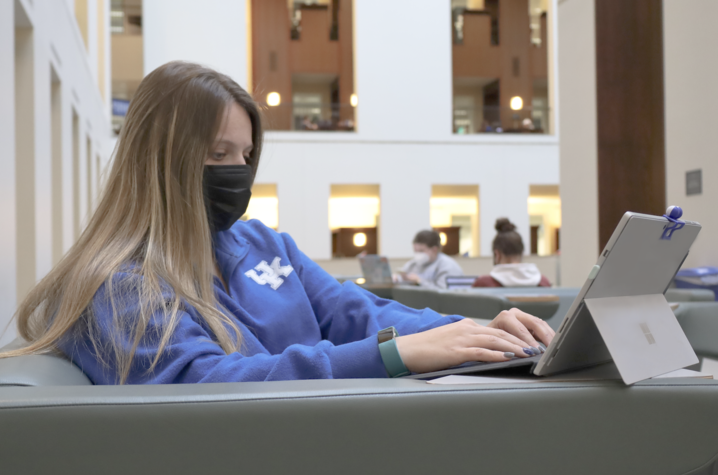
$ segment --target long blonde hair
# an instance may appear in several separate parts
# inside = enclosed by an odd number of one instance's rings
[[[0,354],[0,358],[56,351],[60,338],[80,329],[102,364],[115,366],[119,384],[126,382],[138,345],[146,335],[149,323],[160,316],[162,321],[158,350],[148,371],[155,368],[178,323],[183,304],[194,307],[214,334],[216,341],[227,354],[238,351],[243,340],[237,324],[219,308],[212,289],[215,264],[203,192],[203,167],[228,106],[233,100],[245,109],[251,119],[253,146],[248,162],[256,171],[262,147],[262,132],[259,111],[251,96],[229,77],[199,65],[172,61],[156,69],[142,81],[131,103],[117,146],[114,161],[99,203],[84,232],[55,268],[33,288],[18,308],[16,315],[18,332],[30,345]],[[113,313],[109,342],[98,339],[100,324],[93,313],[93,298],[104,283]],[[117,311],[125,300],[139,305],[139,311],[130,316]],[[132,278],[119,283],[112,277],[128,268]],[[125,348],[127,339],[132,343],[131,349]]]

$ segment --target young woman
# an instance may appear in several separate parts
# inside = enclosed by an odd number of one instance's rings
[[[447,255],[441,252],[441,242],[439,233],[432,230],[424,230],[417,233],[413,241],[415,256],[404,265],[397,277],[397,282],[405,282],[431,289],[447,289],[446,279],[450,276],[463,276],[463,271],[456,261]]]
[[[497,233],[492,245],[494,256],[494,267],[489,275],[481,276],[474,281],[472,287],[551,287],[549,279],[542,275],[535,264],[522,262],[524,247],[521,235],[515,231],[516,226],[506,218],[498,218],[495,225]]]
[[[259,111],[249,95],[229,77],[194,64],[172,61],[144,78],[131,104],[101,200],[85,231],[63,260],[32,290],[17,312],[19,333],[30,345],[0,355],[6,357],[60,350],[96,384],[225,382],[325,378],[383,377],[442,369],[470,361],[502,361],[535,353],[540,341],[548,345],[554,333],[544,322],[517,310],[502,313],[487,328],[456,316],[443,317],[430,310],[418,311],[376,297],[353,284],[341,285],[302,253],[287,234],[279,234],[256,221],[237,221],[246,210],[262,147],[262,132]]]

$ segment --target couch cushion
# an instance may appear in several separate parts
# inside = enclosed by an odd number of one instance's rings
[[[682,302],[674,312],[678,321],[695,352],[701,357],[706,356],[714,358],[718,357],[718,340],[715,335],[718,335],[718,302]]]

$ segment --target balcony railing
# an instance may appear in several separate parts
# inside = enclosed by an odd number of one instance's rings
[[[291,104],[281,104],[277,106],[268,106],[264,107],[265,127],[269,130],[323,131],[356,131],[355,108],[349,104],[333,103],[329,104],[317,103],[295,103]]]
[[[455,106],[453,112],[453,133],[458,134],[499,133],[526,133],[545,134],[549,133],[550,115],[550,109],[546,107],[526,107],[520,110],[513,110],[509,107],[487,106],[476,108]]]

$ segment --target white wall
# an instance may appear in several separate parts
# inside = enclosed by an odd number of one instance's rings
[[[529,227],[527,201],[530,184],[558,184],[558,141],[556,136],[457,136],[452,134],[452,97],[450,0],[354,0],[355,86],[359,101],[356,133],[306,132],[270,132],[256,183],[276,183],[279,197],[279,230],[290,233],[310,258],[329,259],[331,252],[331,238],[328,223],[328,203],[331,184],[381,184],[380,252],[391,257],[409,257],[412,253],[411,242],[416,232],[429,227],[429,202],[432,184],[479,184],[481,253],[489,256],[496,217],[510,216],[528,243]],[[247,85],[246,0],[215,0],[204,2],[154,0],[144,2],[144,24],[145,73],[170,60],[181,59],[202,62],[228,73],[242,85]]]
[[[713,21],[718,15],[718,3],[714,0],[691,0],[689,8],[683,0],[664,0],[664,41],[666,164],[667,203],[679,205],[684,209],[684,218],[702,223],[703,227],[684,265],[688,267],[707,265],[718,266],[718,215],[715,210],[718,199],[718,139],[716,133],[718,129],[718,98],[714,93],[716,88],[715,81],[718,76],[718,61],[715,54],[715,48],[718,43],[718,34]],[[685,171],[702,169],[703,181],[703,191],[702,195],[686,196],[685,183]]]
[[[559,95],[561,102],[561,112],[559,123],[561,132],[560,155],[560,191],[562,206],[562,225],[560,238],[561,252],[561,286],[579,286],[583,284],[598,255],[598,202],[596,77],[594,0],[562,0],[558,5],[558,49]]]
[[[52,234],[51,230],[52,214],[50,160],[51,155],[50,96],[51,79],[50,68],[51,63],[59,75],[62,84],[61,95],[63,121],[62,130],[63,187],[65,198],[62,204],[66,230],[73,217],[72,188],[77,185],[72,182],[72,106],[80,116],[81,135],[83,144],[89,134],[96,150],[103,150],[110,133],[106,104],[101,100],[96,78],[92,75],[90,63],[70,3],[53,0],[8,0],[0,2],[0,149],[4,158],[0,162],[0,185],[2,200],[0,211],[3,227],[0,237],[0,330],[6,326],[15,311],[19,298],[16,283],[17,266],[24,264],[16,259],[16,212],[15,151],[24,144],[15,144],[14,24],[15,8],[22,8],[27,14],[34,34],[34,76],[35,154],[35,274],[38,281],[52,268]],[[1,345],[12,339],[15,333],[12,327],[0,340]],[[66,232],[63,244],[66,250],[71,244],[72,234]],[[83,174],[79,186],[85,185],[87,179]],[[86,157],[81,155],[81,164],[86,163]],[[89,21],[97,21],[95,14]]]
[[[404,257],[412,255],[411,242],[416,232],[429,227],[429,202],[432,184],[479,184],[482,255],[491,255],[491,242],[495,234],[493,226],[497,217],[508,216],[517,224],[525,239],[529,236],[527,199],[530,185],[556,183],[558,175],[557,145],[548,138],[518,145],[510,142],[489,143],[479,140],[416,141],[412,143],[372,140],[340,134],[303,134],[275,132],[267,134],[267,142],[256,183],[277,183],[279,202],[279,229],[292,235],[302,249],[312,258],[325,259],[330,258],[331,244],[328,223],[328,203],[331,184],[379,184],[381,195],[380,252],[391,257]]]
[[[168,61],[183,60],[201,63],[228,75],[244,87],[248,85],[247,41],[246,26],[247,0],[145,0],[143,6],[144,71],[147,74]]]
[[[442,0],[354,0],[356,92],[361,105],[357,112],[360,137],[397,141],[422,139],[439,140],[452,137],[452,55],[450,2]]]

